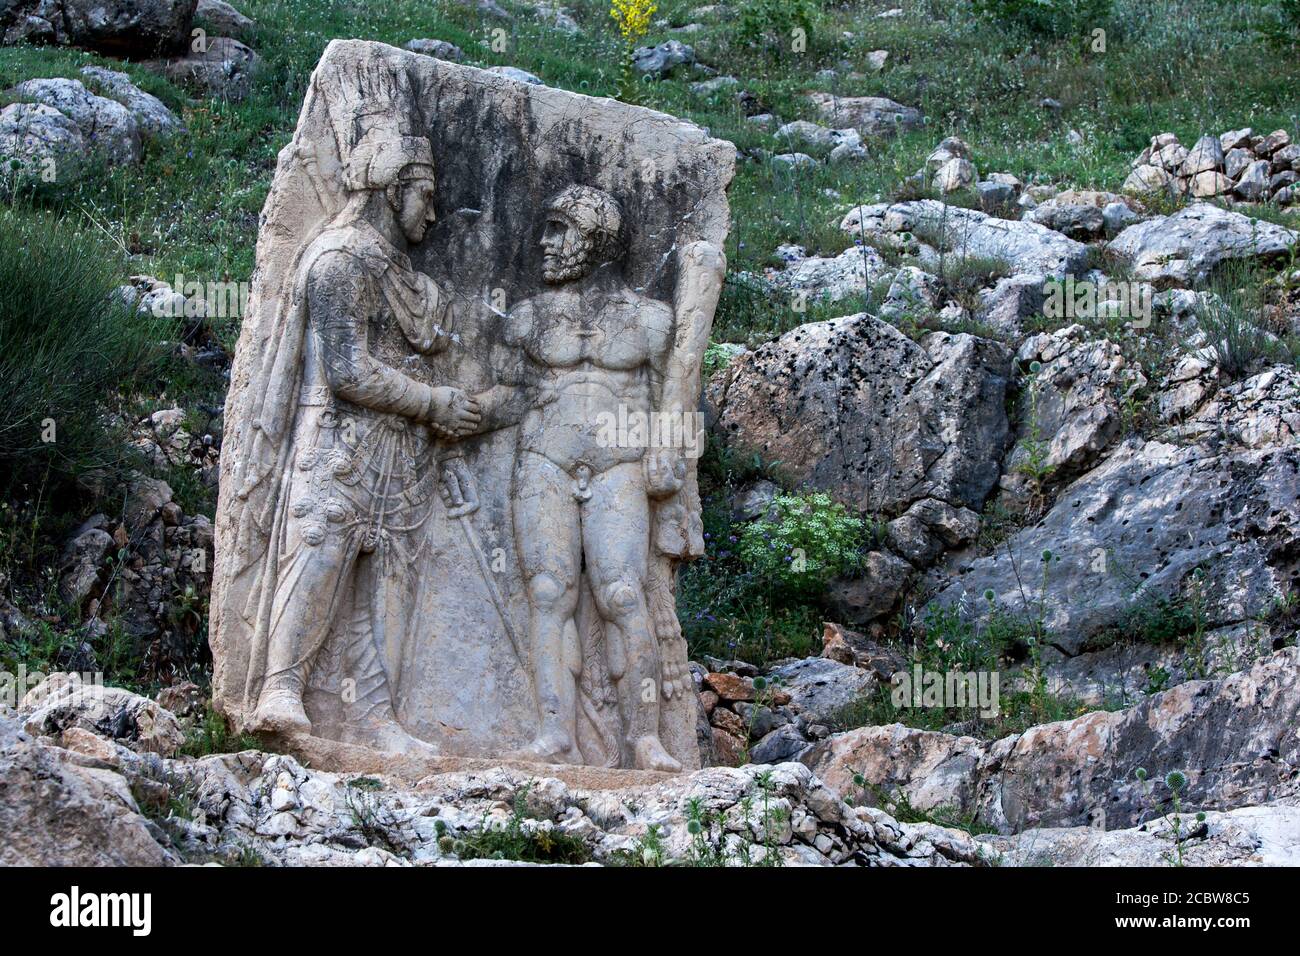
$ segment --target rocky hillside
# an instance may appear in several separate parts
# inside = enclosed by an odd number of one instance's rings
[[[295,0],[96,2],[0,4],[0,424],[0,829],[29,836],[0,848],[0,862],[449,865],[496,861],[622,865],[1227,865],[1300,863],[1300,198],[1300,28],[1291,3],[1226,6],[1211,0],[1087,3],[662,0],[628,45],[598,0],[321,3]],[[706,769],[677,778],[559,775],[528,765],[327,774],[233,736],[209,706],[208,598],[225,392],[276,152],[288,142],[312,66],[333,37],[361,37],[575,91],[625,99],[693,120],[739,148],[727,282],[705,363],[709,447],[700,465],[708,553],[679,579],[678,609],[692,654]],[[68,673],[101,674],[106,685],[81,693]]]

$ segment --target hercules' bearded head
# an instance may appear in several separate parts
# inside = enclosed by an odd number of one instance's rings
[[[547,283],[558,284],[583,278],[600,266],[617,259],[621,253],[622,213],[617,201],[606,192],[590,187],[573,185],[566,188],[552,197],[546,206],[547,219],[541,242],[543,253],[543,276]]]

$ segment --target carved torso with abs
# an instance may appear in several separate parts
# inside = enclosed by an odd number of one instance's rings
[[[610,447],[597,438],[606,417],[650,412],[655,380],[671,343],[672,315],[670,307],[623,287],[581,290],[575,285],[549,290],[520,305],[512,314],[511,337],[526,354],[537,399],[523,420],[520,448],[542,454],[568,472],[583,463],[597,473],[617,463],[641,459],[644,447]]]

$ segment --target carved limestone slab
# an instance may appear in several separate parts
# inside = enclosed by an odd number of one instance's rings
[[[240,729],[375,751],[673,771],[698,767],[695,695],[675,611],[675,569],[703,551],[695,470],[704,435],[698,415],[700,368],[722,282],[734,148],[686,122],[642,108],[538,86],[366,41],[333,41],[313,75],[293,140],[283,151],[263,214],[250,308],[240,337],[226,410],[211,631],[215,701]]]

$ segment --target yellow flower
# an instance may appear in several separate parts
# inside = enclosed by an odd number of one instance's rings
[[[614,19],[625,42],[631,44],[646,34],[652,17],[657,10],[657,4],[652,0],[612,0],[610,15]]]

